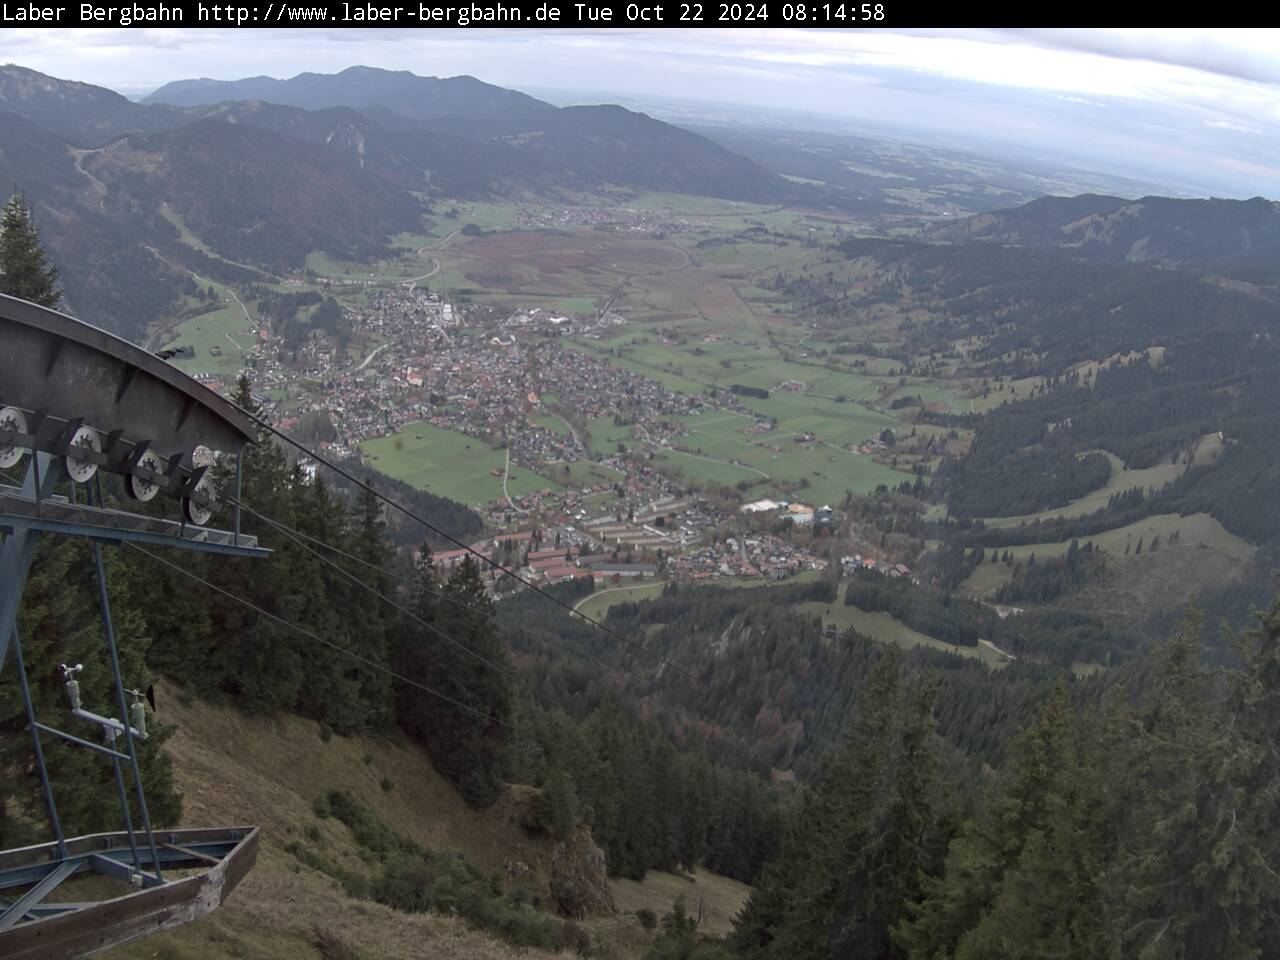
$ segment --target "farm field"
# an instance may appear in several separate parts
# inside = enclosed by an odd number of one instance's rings
[[[433,233],[442,237],[470,223],[487,230],[504,230],[512,227],[518,214],[525,205],[514,202],[454,201],[443,200],[433,202],[437,212],[424,216],[424,221],[433,227]],[[455,216],[447,216],[450,211],[456,212]]]
[[[537,299],[577,297],[591,301],[608,299],[622,278],[630,275],[662,273],[682,268],[689,260],[681,249],[659,240],[580,230],[514,230],[469,238],[460,237],[442,254],[450,269],[480,299],[535,305]]]
[[[621,426],[615,425],[611,416],[599,416],[591,419],[588,423],[590,449],[598,455],[611,455],[617,453],[617,443],[623,443],[629,447],[633,443],[632,430],[631,426]]]
[[[362,451],[376,469],[391,477],[436,494],[473,506],[479,506],[502,498],[502,475],[505,459],[504,451],[462,434],[424,422],[410,424],[400,433],[366,441],[360,445]],[[557,489],[559,484],[513,463],[507,489],[512,497],[548,488]]]
[[[587,460],[578,460],[554,465],[554,477],[566,487],[585,487],[603,483],[613,484],[624,476],[622,472],[606,465]],[[552,467],[546,472],[551,473]]]
[[[165,339],[164,347],[192,346],[196,355],[188,359],[175,359],[170,362],[186,373],[228,373],[240,369],[243,355],[254,343],[254,333],[250,332],[251,323],[246,321],[245,314],[221,285],[202,279],[202,285],[212,285],[223,302],[216,310],[184,321],[177,325]]]
[[[846,490],[867,493],[882,483],[895,486],[913,475],[876,462],[869,456],[839,448],[833,442],[856,442],[875,434],[885,424],[893,421],[851,404],[846,419],[834,412],[821,412],[783,421],[779,429],[757,434],[744,433],[757,422],[743,415],[716,411],[683,418],[691,433],[682,439],[685,452],[670,449],[662,451],[674,468],[693,478],[730,485],[745,479],[749,482],[766,481],[751,492],[762,496],[769,491],[782,492],[779,483],[796,488],[795,495],[819,505],[840,502]],[[813,432],[819,440],[807,443],[795,443],[797,431],[792,426]]]
[[[581,338],[575,341],[580,348],[606,356],[615,364],[653,378],[680,392],[699,392],[709,386],[726,388],[735,383],[771,391],[769,399],[742,397],[744,403],[766,415],[779,415],[777,408],[792,408],[823,402],[886,402],[890,396],[920,396],[924,403],[939,403],[950,410],[962,410],[964,403],[947,384],[910,376],[904,386],[898,378],[787,360],[777,356],[777,348],[764,337],[746,329],[722,337],[682,328],[681,333],[690,334],[684,342],[664,343],[657,335],[627,331],[612,339],[596,340]],[[778,389],[788,380],[800,388],[794,391]],[[892,425],[897,419],[885,415],[880,425]]]
[[[552,414],[544,412],[534,412],[529,415],[529,419],[532,424],[542,427],[563,436],[569,436],[570,430],[563,421],[556,416]]]

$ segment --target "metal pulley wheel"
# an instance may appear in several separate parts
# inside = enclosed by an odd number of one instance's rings
[[[200,526],[205,525],[211,517],[213,512],[212,506],[198,503],[188,497],[183,497],[182,502],[184,514],[188,522]],[[212,500],[215,492],[215,487],[212,477],[206,472],[196,484],[194,491]]]
[[[28,432],[28,422],[21,410],[10,406],[0,407],[0,430],[24,434]],[[0,441],[0,468],[9,468],[17,465],[27,450],[15,442],[8,442]]]
[[[90,427],[80,426],[73,435],[69,443],[69,450],[65,458],[66,471],[72,480],[78,483],[85,483],[96,474],[99,465],[94,460],[78,458],[74,449],[90,450],[97,453],[101,452],[101,439],[97,431]]]
[[[131,473],[126,476],[125,486],[127,493],[132,499],[142,502],[147,502],[154,498],[160,489],[160,484],[152,480],[142,478]],[[162,472],[163,466],[160,456],[151,450],[147,450],[137,459],[136,466],[156,473]]]

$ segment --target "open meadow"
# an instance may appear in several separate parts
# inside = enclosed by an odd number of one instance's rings
[[[753,484],[758,480],[765,483],[752,489],[752,495],[790,491],[795,498],[813,501],[815,505],[840,503],[847,489],[866,494],[881,484],[895,486],[914,477],[905,471],[899,471],[837,444],[859,442],[877,434],[882,427],[893,421],[851,403],[843,409],[819,406],[790,418],[779,418],[779,428],[759,431],[756,418],[716,411],[683,418],[690,433],[681,439],[682,450],[663,450],[672,466],[684,474],[711,482],[732,485],[744,479]],[[801,430],[809,432],[818,439],[805,440]]]
[[[481,506],[491,501],[503,499],[502,477],[505,461],[505,451],[465,435],[424,422],[411,423],[399,433],[366,441],[361,444],[361,450],[375,469],[391,477],[436,494],[473,506]],[[545,489],[558,489],[560,484],[513,463],[506,488],[512,497]]]

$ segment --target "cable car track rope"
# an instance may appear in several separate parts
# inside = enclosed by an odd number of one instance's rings
[[[306,541],[325,548],[343,557],[408,586],[423,589],[421,584],[324,541],[301,532],[282,522],[266,516],[233,497],[228,499],[243,511],[274,528],[324,563],[336,569],[349,579],[412,619],[433,631],[437,629],[377,590],[337,563],[308,546]],[[466,603],[442,591],[424,590],[427,594],[443,600],[461,609],[491,617],[500,628],[509,627],[531,638],[545,641],[551,639],[565,650],[569,647],[552,635],[536,635],[515,624],[505,625],[494,609],[487,609]],[[661,667],[668,668],[692,681],[694,677],[686,671],[640,644],[619,634],[619,638],[629,647],[643,654]],[[457,641],[446,638],[451,644],[459,645]],[[502,672],[508,672],[490,663]]]
[[[467,712],[512,730],[516,729],[513,725],[489,713],[475,708],[396,671],[385,665],[351,650],[346,649],[306,628],[286,620],[254,603],[210,582],[197,574],[135,543],[130,542],[125,545],[180,574],[284,627],[291,629],[337,653],[440,699]]]
[[[255,412],[236,405],[236,409],[273,435],[345,479],[459,548],[464,550],[493,569],[510,577],[566,611],[572,617],[578,617],[621,643],[646,652],[650,656],[656,656],[637,643],[601,621],[576,609],[570,604],[553,595],[525,577],[474,548],[398,502],[283,432]],[[692,676],[664,658],[659,658],[660,664],[682,674],[692,680]]]

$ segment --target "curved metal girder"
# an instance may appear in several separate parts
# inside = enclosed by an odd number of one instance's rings
[[[61,313],[16,298],[0,295],[0,401],[31,411],[43,411],[61,421],[79,420],[102,431],[120,430],[131,444],[144,440],[164,456],[181,450],[189,453],[201,445],[223,452],[237,452],[256,438],[256,425],[230,402],[161,358],[104,330]]]

